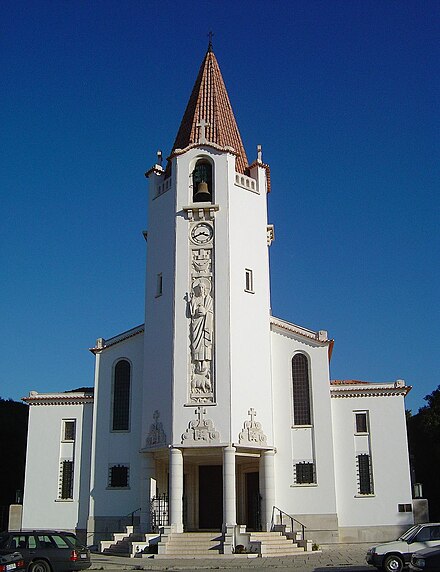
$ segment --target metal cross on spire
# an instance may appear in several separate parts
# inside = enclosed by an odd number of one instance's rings
[[[208,48],[208,52],[212,52],[213,50],[212,39],[214,35],[214,34],[211,30],[207,35],[209,39]]]

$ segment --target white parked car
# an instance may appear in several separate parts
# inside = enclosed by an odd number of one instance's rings
[[[417,551],[430,547],[440,545],[440,523],[426,523],[424,524],[418,524],[413,526],[403,534],[395,541],[388,542],[370,547],[367,553],[366,559],[367,563],[372,565],[387,572],[399,572],[410,563],[412,554]]]

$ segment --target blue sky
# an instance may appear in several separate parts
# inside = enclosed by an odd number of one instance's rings
[[[0,163],[2,279],[0,283],[1,347],[3,362],[0,384],[0,397],[19,399],[30,391],[61,391],[93,384],[93,356],[87,351],[98,337],[108,338],[143,322],[145,247],[142,231],[147,225],[147,188],[143,173],[153,164],[158,147],[169,153],[207,45],[207,31],[214,31],[213,43],[250,161],[256,157],[256,144],[263,144],[263,156],[272,168],[272,192],[269,198],[270,222],[275,225],[276,239],[271,248],[273,315],[313,329],[327,329],[335,341],[331,377],[385,382],[401,378],[414,387],[406,403],[415,413],[440,382],[437,331],[439,320],[439,183],[440,3],[433,1],[198,1],[2,1],[1,8],[0,61],[1,65],[0,126],[2,145]]]

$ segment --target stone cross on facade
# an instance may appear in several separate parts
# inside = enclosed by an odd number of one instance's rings
[[[202,407],[203,406],[198,406],[196,409],[196,414],[198,418],[198,425],[201,426],[204,424],[204,416],[206,413],[206,408]]]
[[[211,125],[203,118],[197,123],[197,127],[199,127],[199,143],[203,144],[207,142],[206,132],[207,128]]]
[[[251,421],[251,427],[254,422],[254,418],[256,415],[256,411],[251,407],[248,412],[249,417],[250,415]]]

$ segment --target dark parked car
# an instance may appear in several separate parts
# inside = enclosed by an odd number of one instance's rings
[[[427,570],[434,571],[440,571],[440,547],[435,547],[433,548],[428,548],[415,552],[412,556],[410,566],[410,570],[417,571]]]
[[[24,559],[27,572],[65,572],[85,570],[91,566],[90,551],[80,543],[73,533],[60,531],[36,530],[23,532],[13,531],[0,533],[0,549],[10,549],[19,551]]]
[[[23,557],[19,552],[9,549],[0,549],[0,572],[23,572],[25,569],[25,565]]]

